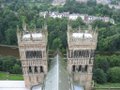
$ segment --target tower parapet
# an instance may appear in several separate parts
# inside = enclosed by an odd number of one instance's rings
[[[80,28],[77,30],[70,30],[72,29],[68,30],[67,35],[69,37],[68,40],[68,45],[69,49],[73,49],[71,48],[78,49],[76,48],[81,49],[79,48],[84,49],[88,49],[86,48],[91,49],[95,49],[96,48],[97,38],[98,35],[96,31],[90,30],[81,30]]]
[[[40,83],[43,83],[44,77],[47,73],[48,69],[47,56],[47,38],[48,34],[47,32],[47,28],[45,27],[42,29],[30,29],[26,28],[26,25],[24,25],[23,29],[19,29],[19,27],[17,31],[18,44],[19,48],[20,58],[22,65],[22,69],[25,82],[26,87],[30,88],[31,86],[36,85]]]

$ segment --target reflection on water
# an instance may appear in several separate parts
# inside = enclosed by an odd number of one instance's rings
[[[0,55],[5,56],[14,56],[18,58],[19,58],[19,52],[17,47],[12,47],[4,46],[0,46]]]

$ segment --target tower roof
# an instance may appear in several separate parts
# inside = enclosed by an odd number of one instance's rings
[[[42,33],[34,33],[30,34],[27,34],[23,35],[23,40],[30,40],[31,36],[33,40],[40,40],[38,39],[42,38]]]
[[[83,39],[83,38],[87,39],[88,38],[92,38],[92,34],[88,33],[74,33],[71,35],[75,38],[79,38]]]

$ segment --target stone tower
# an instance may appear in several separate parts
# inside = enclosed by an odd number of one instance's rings
[[[44,78],[47,73],[48,69],[47,56],[47,49],[46,51],[47,43],[47,38],[48,34],[47,31],[47,27],[45,27],[42,29],[30,29],[26,28],[26,27],[25,23],[22,30],[21,31],[18,27],[17,34],[18,42],[20,57],[21,62],[22,66],[22,68],[25,84],[26,87],[29,88],[34,85],[38,84],[43,83]]]
[[[68,43],[67,58],[67,68],[69,72],[69,73],[73,75],[73,80],[80,83],[80,85],[84,87],[85,89],[86,90],[91,90],[92,74],[93,74],[92,72],[94,56],[94,52],[96,48],[97,42],[97,37],[98,35],[96,31],[91,29],[90,27],[89,30],[81,30],[80,28],[75,30],[74,30],[69,26],[68,25],[67,38]]]

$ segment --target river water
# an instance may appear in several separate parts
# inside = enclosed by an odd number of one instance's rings
[[[0,45],[0,55],[5,56],[14,56],[18,58],[19,58],[19,52],[18,47],[14,46],[16,47],[12,46]],[[115,54],[116,55],[120,55],[120,52],[115,53],[115,52],[110,53],[112,52],[96,52],[96,54],[105,55],[111,56],[111,55]],[[50,57],[51,56],[51,52],[49,52]],[[65,56],[66,58],[66,53]]]
[[[0,55],[5,56],[14,56],[18,58],[19,58],[19,51],[17,47],[10,47],[4,46],[0,46]]]

